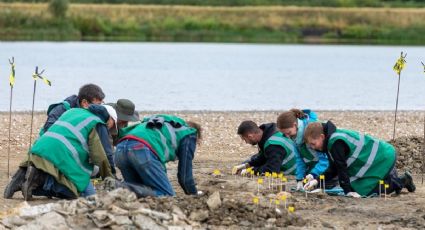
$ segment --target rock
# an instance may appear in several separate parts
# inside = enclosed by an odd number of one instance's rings
[[[7,227],[10,228],[27,224],[27,221],[24,219],[18,216],[13,216],[5,218],[2,220],[2,224]]]
[[[168,229],[171,230],[191,230],[194,229],[190,226],[168,226]]]
[[[277,197],[286,196],[287,200],[288,199],[292,197],[292,194],[288,192],[282,191],[280,192],[276,195]]]
[[[214,192],[212,195],[210,195],[207,201],[207,204],[210,210],[214,210],[220,207],[222,203],[221,202],[220,194],[219,191]]]
[[[115,223],[118,225],[131,225],[133,222],[130,220],[128,216],[115,216]]]
[[[32,230],[39,229],[51,229],[54,225],[54,229],[63,230],[67,230],[71,229],[67,224],[65,218],[61,215],[55,212],[50,212],[45,214],[33,221],[25,225],[18,228],[17,229],[21,230],[34,229]]]
[[[128,215],[129,212],[126,210],[121,208],[114,205],[113,204],[110,208],[110,212],[114,215],[118,216],[121,215]]]
[[[177,206],[173,205],[172,210],[172,215],[173,219],[172,223],[176,225],[181,225],[182,221],[186,221],[186,216],[181,209]]]
[[[323,221],[322,222],[322,226],[326,228],[332,228],[333,229],[334,228],[330,223]]]
[[[247,227],[251,225],[251,222],[244,220],[240,222],[239,225],[242,226]]]
[[[115,219],[113,215],[108,213],[106,210],[97,210],[88,216],[91,218],[96,225],[97,227],[102,228],[109,226],[113,223],[114,223]]]
[[[276,222],[276,218],[271,218],[267,219],[268,224],[269,223],[273,223],[272,224]]]
[[[166,228],[156,223],[155,221],[148,217],[143,215],[137,215],[132,218],[134,225],[140,229],[147,229],[145,230],[156,229],[160,230],[164,229],[165,230]]]
[[[172,219],[172,216],[167,213],[160,212],[152,210],[145,208],[140,208],[137,210],[132,212],[132,216],[133,215],[141,214],[146,215],[153,218],[161,220],[168,220]]]
[[[202,222],[206,220],[209,216],[209,214],[208,210],[196,210],[192,212],[191,211],[191,215],[190,213],[189,219],[194,220],[192,221]]]

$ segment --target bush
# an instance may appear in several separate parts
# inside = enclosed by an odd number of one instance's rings
[[[69,4],[68,0],[51,0],[49,4],[49,10],[52,15],[57,18],[65,18],[67,10],[68,10]]]

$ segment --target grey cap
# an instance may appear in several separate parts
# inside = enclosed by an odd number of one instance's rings
[[[137,111],[135,111],[135,106],[133,102],[127,99],[120,99],[115,103],[107,103],[110,105],[116,110],[118,118],[118,120],[129,121],[139,121],[139,115]]]

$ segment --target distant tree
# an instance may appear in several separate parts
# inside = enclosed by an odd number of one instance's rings
[[[64,18],[66,17],[66,13],[68,9],[69,5],[69,1],[67,0],[51,0],[49,4],[49,11],[54,17],[63,19]]]

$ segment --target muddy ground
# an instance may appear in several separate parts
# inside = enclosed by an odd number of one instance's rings
[[[228,229],[278,227],[300,228],[375,229],[425,229],[425,188],[421,183],[421,170],[424,118],[424,112],[399,112],[395,145],[399,152],[399,161],[397,165],[401,172],[406,169],[414,172],[417,190],[414,194],[403,191],[401,195],[384,198],[357,199],[319,194],[310,194],[306,197],[304,193],[296,192],[289,194],[287,200],[287,207],[292,206],[296,212],[288,213],[282,200],[276,205],[272,195],[278,192],[262,188],[259,195],[256,181],[229,175],[233,165],[255,153],[256,149],[243,143],[236,134],[237,127],[242,120],[251,119],[259,123],[273,122],[279,113],[275,111],[267,112],[254,112],[180,112],[175,114],[202,124],[204,128],[204,139],[197,151],[194,164],[194,172],[198,187],[205,195],[198,197],[184,196],[176,181],[176,163],[168,164],[169,177],[178,195],[173,198],[147,198],[138,200],[123,191],[108,193],[99,189],[99,196],[90,201],[84,200],[69,201],[49,200],[45,198],[37,198],[28,205],[37,205],[52,202],[63,207],[40,217],[28,217],[20,222],[16,218],[14,224],[4,223],[7,212],[23,205],[22,195],[17,193],[12,201],[0,198],[0,210],[3,215],[3,226],[20,226],[24,228],[36,228],[35,220],[52,219],[59,221],[49,226],[62,226],[64,230],[68,228],[79,229],[97,228],[130,229],[167,227]],[[386,140],[391,139],[393,127],[393,112],[323,111],[318,114],[321,119],[331,119],[339,127],[358,130]],[[24,157],[29,145],[29,113],[18,113],[13,115],[12,141],[10,159],[10,170],[12,174],[19,163]],[[8,114],[0,114],[0,127],[3,131],[0,141],[0,187],[2,192],[8,180],[7,173]],[[40,127],[46,116],[40,113],[35,116],[35,127]],[[207,205],[215,198],[222,204],[212,208]],[[253,196],[259,196],[259,205],[253,203]],[[147,214],[146,210],[156,211],[162,215]],[[64,211],[64,207],[78,207],[73,211]],[[289,178],[288,189],[294,185],[293,178]],[[212,175],[215,169],[220,170],[221,176]],[[215,197],[218,191],[220,200]]]

